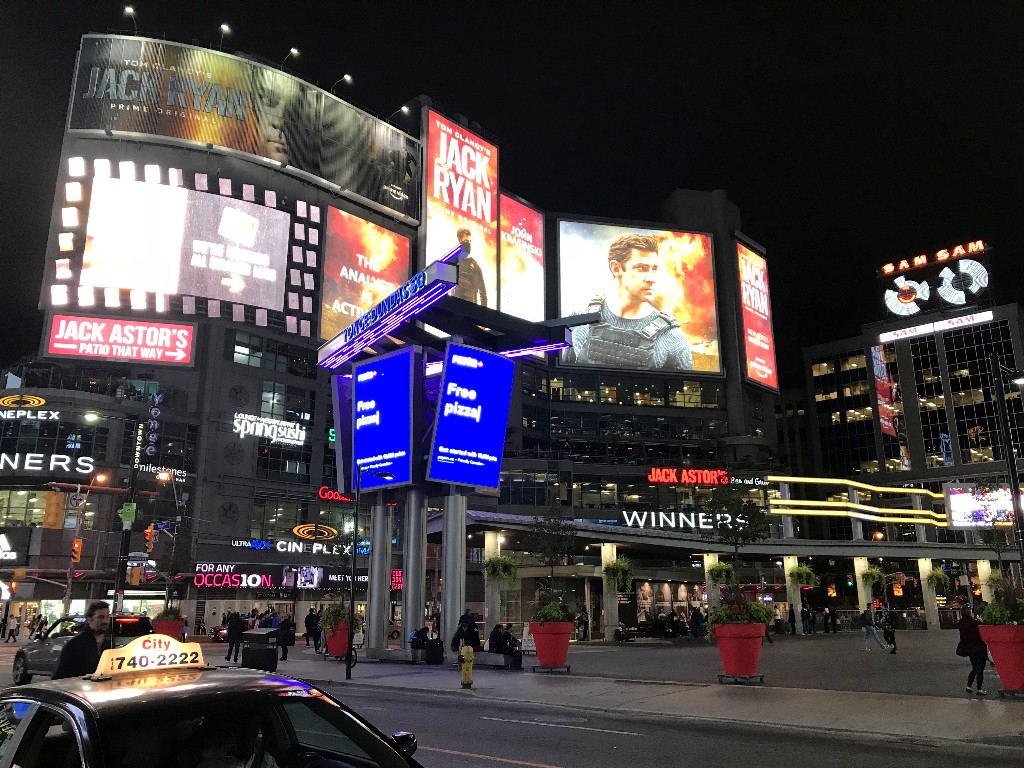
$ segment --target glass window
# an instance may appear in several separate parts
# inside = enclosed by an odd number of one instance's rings
[[[73,767],[85,765],[76,736],[75,726],[65,715],[41,706],[34,714],[29,723],[14,755],[12,763],[20,768],[51,768],[55,766]]]
[[[7,753],[19,729],[28,719],[28,715],[38,706],[34,703],[18,700],[0,703],[0,759]]]

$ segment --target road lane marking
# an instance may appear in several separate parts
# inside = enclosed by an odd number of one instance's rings
[[[547,727],[562,728],[604,733],[621,735],[640,736],[641,734],[633,732],[628,732],[571,725],[544,722],[488,717],[483,717],[480,719],[491,721],[523,724]]]
[[[528,768],[562,768],[558,766],[551,765],[498,757],[489,755],[446,749],[430,747],[419,745],[418,750],[436,752],[451,755],[473,758],[521,766],[525,766]]]

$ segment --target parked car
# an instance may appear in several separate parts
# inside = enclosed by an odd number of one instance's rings
[[[35,675],[52,676],[64,646],[68,640],[80,632],[86,620],[84,615],[69,615],[54,621],[43,633],[41,637],[26,644],[17,651],[12,667],[13,681],[15,685],[22,685],[31,681]],[[153,633],[153,625],[149,617],[130,614],[118,614],[111,618],[115,647],[122,647],[136,637]]]
[[[210,630],[209,637],[210,641],[215,642],[226,642],[227,640],[226,636],[227,628],[225,625],[219,625]]]

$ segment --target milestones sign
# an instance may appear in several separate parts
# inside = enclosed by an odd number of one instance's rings
[[[413,460],[413,401],[416,361],[419,356],[414,348],[407,348],[391,354],[354,366],[352,431],[353,437],[353,488],[355,484],[355,471],[362,468],[361,487],[367,490],[412,483]],[[389,473],[395,477],[391,480],[385,480],[376,476],[374,472]]]
[[[441,392],[438,401],[433,443],[428,470],[428,480],[464,485],[497,488],[499,480],[515,364],[502,356],[450,342],[446,351]]]

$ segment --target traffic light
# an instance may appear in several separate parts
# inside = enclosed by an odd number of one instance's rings
[[[146,552],[151,554],[153,552],[156,534],[152,523],[145,529],[144,533],[146,542]]]
[[[72,541],[71,556],[71,563],[79,563],[81,559],[83,542],[83,538],[77,538]]]
[[[46,494],[44,513],[42,527],[50,529],[59,529],[63,528],[64,522],[64,492],[51,491]]]

